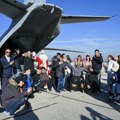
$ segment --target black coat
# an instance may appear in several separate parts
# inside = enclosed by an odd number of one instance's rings
[[[40,74],[37,74],[37,73],[32,76],[33,82],[33,84],[38,84],[38,83],[40,79]]]
[[[35,73],[33,60],[31,57],[24,57],[23,62],[24,60],[24,71],[27,71],[25,70],[30,69],[31,70],[31,74],[34,74]]]
[[[47,81],[49,78],[47,74],[48,73],[41,74],[43,73],[39,74],[34,74],[34,76],[32,76],[33,82],[33,84],[38,84],[38,83],[43,81]]]
[[[100,57],[94,56],[92,60],[92,68],[99,71],[102,69],[103,58],[100,54]]]
[[[117,76],[116,83],[120,84],[120,69],[116,74]]]
[[[61,64],[59,64],[59,67],[58,65],[55,72],[55,76],[59,78],[61,76],[63,76],[64,78],[65,74],[65,63]]]
[[[48,73],[43,73],[45,74],[41,73],[40,76],[39,82],[40,81],[47,81],[49,78],[47,74]]]
[[[15,56],[14,55],[15,64],[17,69],[21,70],[21,65],[20,67],[21,63],[21,55],[19,54]]]
[[[51,67],[52,71],[54,71],[55,72],[57,67],[59,66],[59,58],[58,60],[57,56],[54,56],[52,59],[51,63],[52,63]]]

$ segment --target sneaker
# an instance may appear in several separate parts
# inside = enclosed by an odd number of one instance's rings
[[[11,112],[4,111],[5,114],[10,117],[14,117],[15,116],[9,113]]]
[[[45,88],[41,88],[41,91],[47,92],[47,89]]]
[[[114,96],[114,100],[120,100],[120,95],[119,95],[115,97]]]
[[[47,89],[47,86],[45,84],[44,88]]]

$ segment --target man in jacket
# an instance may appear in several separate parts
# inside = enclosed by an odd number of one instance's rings
[[[24,54],[22,55],[23,59],[22,57],[24,64],[24,71],[28,70],[29,68],[31,71],[31,75],[34,75],[36,71],[35,72],[34,65],[33,61],[35,61],[32,59],[32,55],[31,51],[27,51],[27,55]]]
[[[57,89],[58,79],[56,76],[56,71],[59,66],[59,63],[61,54],[60,53],[56,53],[58,54],[54,56],[51,61],[51,68],[52,70],[51,77],[52,75],[51,80],[51,84],[53,84],[53,86],[56,90]],[[52,80],[53,80],[53,81],[52,82]]]
[[[28,105],[30,103],[27,101],[27,97],[32,91],[32,89],[31,88],[26,91],[21,91],[21,89],[23,86],[25,82],[24,78],[23,80],[18,80],[20,81],[16,80],[15,80],[11,78],[10,77],[9,81],[8,85],[7,85],[2,93],[1,98],[2,103],[2,107],[6,109],[5,110],[4,113],[9,116],[13,116],[15,111],[22,105],[24,104]]]
[[[103,60],[103,58],[101,54],[97,48],[95,51],[95,54],[92,59],[92,65],[93,71],[97,76],[98,77],[99,89],[101,88],[101,72]]]
[[[1,76],[2,80],[2,89],[3,91],[6,86],[7,86],[8,82],[8,80],[11,76],[12,77],[13,72],[13,68],[15,72],[15,68],[14,59],[11,57],[10,56],[11,50],[10,49],[6,49],[5,51],[5,55],[0,59],[2,66],[2,72]]]

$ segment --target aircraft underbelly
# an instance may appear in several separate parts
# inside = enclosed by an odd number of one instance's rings
[[[59,8],[47,5],[43,5],[42,7],[40,6],[33,10],[25,21],[19,29],[12,35],[10,37],[7,41],[3,44],[1,49],[6,48],[4,47],[9,47],[13,49],[17,47],[23,50],[29,50],[31,49],[36,51],[37,52],[42,49],[50,43],[59,33],[59,26],[61,18],[62,11]],[[54,11],[51,10],[55,9],[54,10]]]

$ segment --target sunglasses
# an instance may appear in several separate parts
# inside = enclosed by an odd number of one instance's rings
[[[6,51],[6,53],[12,53],[10,51]]]

